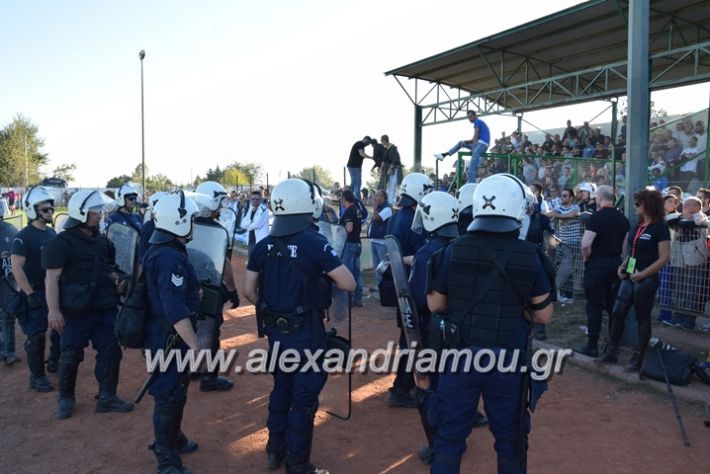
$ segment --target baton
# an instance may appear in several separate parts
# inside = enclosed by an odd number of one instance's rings
[[[139,390],[134,398],[133,403],[136,404],[140,403],[145,394],[155,379],[157,375],[158,371],[154,369],[149,375]],[[169,336],[165,347],[164,352],[168,352],[175,348],[180,338],[178,334],[174,333]]]
[[[684,426],[683,420],[679,409],[677,401],[672,389],[662,357],[661,349],[659,346],[663,344],[656,343],[655,346],[659,359],[660,364],[663,372],[666,385],[668,393],[673,405],[675,413],[683,439],[684,447],[690,447],[690,444],[688,436]]]

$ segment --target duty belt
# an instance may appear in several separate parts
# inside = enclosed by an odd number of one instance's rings
[[[274,312],[264,308],[259,310],[257,316],[258,323],[263,329],[272,330],[276,329],[283,334],[296,334],[306,325],[312,321],[311,314],[300,307],[294,313],[282,313]]]

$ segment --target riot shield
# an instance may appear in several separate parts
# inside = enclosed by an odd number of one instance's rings
[[[196,333],[202,347],[208,349],[212,347],[216,325],[216,319],[222,316],[222,301],[221,286],[229,237],[225,228],[219,225],[210,225],[196,223],[193,230],[192,239],[187,245],[188,257],[196,272],[203,294],[200,307]]]
[[[69,217],[70,216],[66,213],[57,213],[54,217],[53,221],[53,225],[56,232],[59,233],[63,231],[64,229],[64,225]]]
[[[320,233],[325,236],[340,258],[342,255],[347,238],[347,232],[344,226],[334,224],[330,224],[326,222],[319,221],[317,224]]]
[[[231,208],[224,208],[220,210],[219,223],[225,228],[228,234],[228,250],[231,250],[233,244],[234,234],[236,230],[237,220],[237,215],[235,211]]]
[[[22,223],[21,215],[0,220],[0,306],[5,313],[10,313],[8,307],[12,297],[17,290],[17,286],[11,270],[11,250],[14,239],[19,230]]]
[[[407,344],[415,353],[423,348],[419,315],[417,309],[408,280],[404,265],[399,243],[396,237],[389,235],[384,238],[398,300],[402,326]],[[415,381],[418,387],[425,390],[429,388],[429,384],[428,375],[415,372]]]
[[[106,232],[107,238],[114,244],[116,255],[116,263],[119,269],[127,275],[128,286],[127,293],[132,288],[137,277],[138,259],[138,247],[140,239],[139,233],[133,228],[122,223],[116,222],[110,224]]]

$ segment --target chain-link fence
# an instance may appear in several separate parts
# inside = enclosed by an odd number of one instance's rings
[[[583,286],[584,264],[581,252],[581,238],[585,229],[584,221],[578,217],[569,219],[553,219],[552,224],[555,234],[546,234],[543,248],[549,259],[553,262],[556,272],[556,284],[562,296],[570,297],[575,294],[583,294]]]
[[[678,316],[687,315],[694,316],[706,314],[710,314],[710,268],[708,264],[708,233],[707,228],[695,226],[691,221],[684,224],[681,220],[678,226],[671,226],[671,262],[661,271],[658,297],[662,308],[674,312]]]

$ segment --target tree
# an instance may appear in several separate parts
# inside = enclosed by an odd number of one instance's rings
[[[130,182],[132,179],[132,177],[127,175],[122,175],[120,176],[111,178],[107,183],[106,186],[108,188],[118,188],[124,184]]]
[[[142,165],[140,162],[135,168],[129,180],[138,183],[142,183]],[[149,170],[148,166],[145,166],[145,173],[146,181],[148,180],[149,174]]]
[[[162,174],[157,174],[146,177],[146,191],[150,193],[158,191],[168,191],[174,186],[171,180]]]
[[[332,186],[334,181],[329,171],[319,165],[315,165],[311,167],[306,168],[291,176],[306,179],[317,184],[326,189],[330,189]]]
[[[74,162],[69,164],[62,164],[57,166],[53,171],[53,177],[59,178],[67,182],[70,182],[74,180],[73,172],[78,168]]]
[[[19,186],[39,182],[39,167],[46,164],[48,160],[47,154],[39,151],[44,145],[44,140],[38,136],[38,127],[18,113],[13,120],[0,131],[0,171],[0,186]]]

